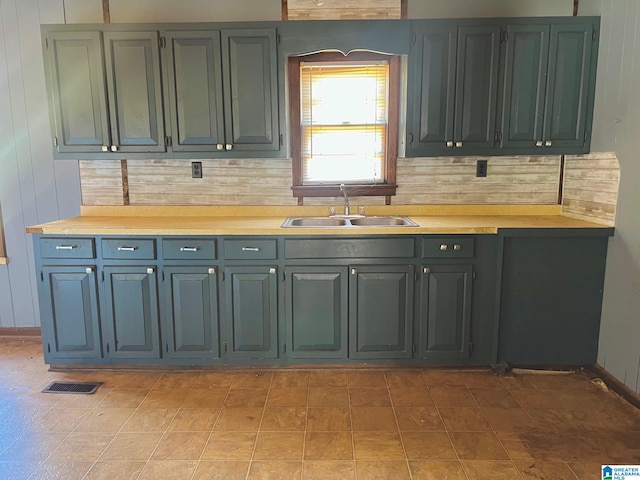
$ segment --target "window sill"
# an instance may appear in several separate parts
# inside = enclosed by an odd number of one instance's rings
[[[292,188],[294,197],[342,197],[343,193],[340,188],[340,185],[315,185],[293,186]],[[351,185],[347,184],[346,189],[349,197],[360,196],[394,196],[396,193],[397,185],[393,184]]]
[[[0,257],[0,265],[4,265],[8,264],[8,257]]]

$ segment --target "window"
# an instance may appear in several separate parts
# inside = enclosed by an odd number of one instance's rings
[[[386,196],[388,201],[395,194],[396,166],[398,139],[399,57],[367,52],[354,52],[346,56],[331,51],[306,56],[289,58],[290,113],[293,166],[293,193],[301,204],[304,196],[341,196],[340,184],[350,185],[350,194]]]

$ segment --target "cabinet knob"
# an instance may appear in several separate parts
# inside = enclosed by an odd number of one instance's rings
[[[85,270],[86,273],[89,274],[93,273],[93,268],[91,267],[87,267]]]
[[[463,142],[456,142],[455,145],[456,148],[460,148],[463,147]]]
[[[118,150],[118,146],[112,145],[110,148],[112,152],[117,152]]]
[[[423,269],[423,273],[425,274],[429,274],[431,270],[430,269],[429,267],[424,267]]]
[[[446,147],[451,148],[455,147],[454,146],[454,142],[452,141],[447,141],[446,143]]]
[[[448,245],[446,244],[441,244],[440,246],[440,250],[443,251],[447,251],[448,249]]]
[[[231,150],[233,149],[233,145],[231,144],[226,144],[226,150]]]
[[[275,275],[277,271],[275,267],[271,267],[269,270],[269,273]]]
[[[358,274],[358,270],[356,268],[352,268],[351,271],[351,275],[356,275]]]
[[[224,145],[222,144],[217,144],[216,146],[217,150],[221,151],[224,150]]]
[[[549,141],[549,140],[545,142],[545,146],[547,147],[551,147],[552,145],[552,141]]]
[[[460,251],[461,249],[461,245],[457,244],[456,243],[453,247],[454,251]]]
[[[107,152],[109,151],[109,147],[106,145],[102,145],[101,149],[102,149],[103,152]]]
[[[155,273],[155,268],[153,267],[148,267],[147,270],[147,274],[151,275]]]
[[[543,142],[541,141],[537,141],[536,143],[536,147],[543,147]]]
[[[214,267],[210,267],[208,270],[208,274],[213,275],[217,274],[216,273],[216,269]]]

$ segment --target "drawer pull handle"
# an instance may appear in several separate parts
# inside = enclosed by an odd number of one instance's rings
[[[132,252],[137,250],[139,248],[136,246],[120,246],[116,248],[119,251],[123,251]]]
[[[72,250],[78,247],[76,246],[78,245],[56,245],[56,250]]]
[[[182,252],[195,252],[199,251],[200,247],[190,247],[184,246],[186,247],[181,247],[180,250]]]
[[[448,249],[448,245],[444,244],[441,244],[440,246],[440,250],[443,251],[447,251]]]
[[[260,247],[242,247],[242,251],[247,252],[258,252],[261,250]]]
[[[456,244],[453,247],[454,251],[460,251],[462,247],[460,246],[462,245]]]

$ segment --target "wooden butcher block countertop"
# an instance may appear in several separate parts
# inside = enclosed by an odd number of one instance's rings
[[[307,227],[283,228],[282,224],[288,217],[328,216],[330,207],[304,206],[244,206],[240,207],[218,206],[132,206],[82,207],[80,216],[27,227],[27,233],[77,235],[340,235],[405,234],[494,234],[503,229],[611,229],[612,227],[563,215],[561,206],[531,205],[462,205],[442,206],[366,206],[366,216],[407,216],[419,226],[413,227]],[[343,210],[339,205],[338,212]]]

